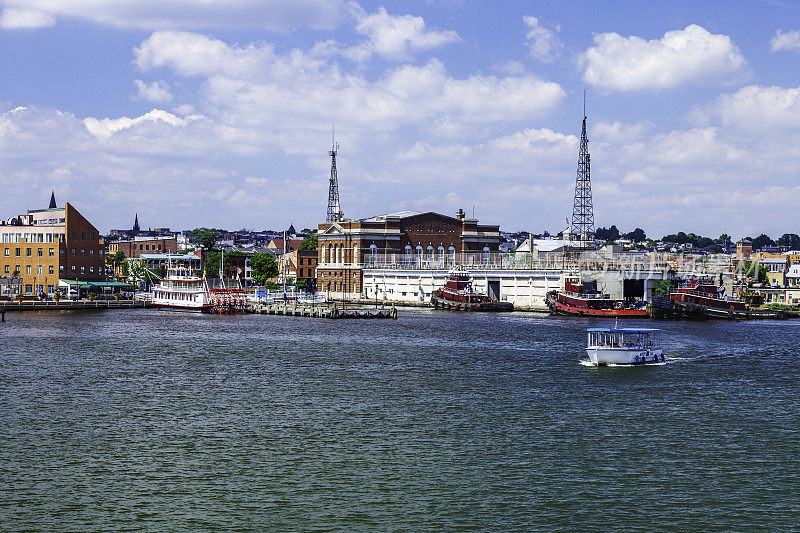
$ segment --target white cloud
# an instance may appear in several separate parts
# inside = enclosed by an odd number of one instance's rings
[[[56,17],[72,17],[86,19],[96,23],[118,27],[150,30],[157,29],[175,29],[190,30],[214,28],[258,28],[270,30],[284,30],[299,27],[308,27],[316,29],[330,29],[337,26],[345,16],[346,7],[343,0],[163,0],[156,2],[137,0],[2,0],[7,10],[37,12],[51,23],[28,27],[40,27],[44,25],[52,25]]]
[[[754,86],[747,86],[731,94],[720,95],[712,104],[699,108],[695,113],[704,121],[717,120],[727,127],[737,128],[744,133],[755,133],[761,135],[768,132],[793,131],[800,129],[800,87],[793,88]]]
[[[182,76],[205,76],[204,95],[207,103],[240,119],[239,125],[248,125],[255,120],[292,124],[297,129],[327,127],[328,120],[320,123],[320,116],[377,130],[394,130],[406,124],[430,124],[449,116],[461,123],[522,120],[542,115],[560,104],[565,95],[560,85],[530,76],[503,77],[476,75],[460,79],[449,77],[442,62],[434,59],[420,66],[404,65],[390,70],[373,82],[359,75],[342,73],[337,63],[329,63],[298,50],[293,50],[286,54],[276,54],[271,44],[262,43],[236,47],[198,34],[181,32],[156,32],[135,49],[136,63],[141,69],[168,68]]]
[[[7,29],[33,29],[53,26],[56,19],[46,12],[27,9],[21,9],[10,7],[6,7],[0,14],[0,28]]]
[[[439,31],[428,29],[423,18],[410,15],[389,15],[384,8],[380,8],[376,13],[367,15],[357,12],[358,22],[355,29],[359,33],[368,37],[368,41],[342,51],[345,56],[358,61],[364,60],[374,53],[390,61],[404,61],[410,59],[415,52],[437,48],[450,43],[456,42],[461,39],[455,31]]]
[[[747,64],[740,52],[728,36],[710,33],[699,25],[689,25],[685,29],[667,32],[662,38],[648,41],[636,36],[624,37],[614,32],[594,35],[595,46],[588,49],[582,58],[585,69],[583,79],[589,84],[606,89],[623,91],[670,88],[688,84],[725,84],[741,79],[747,75]]]
[[[773,52],[782,50],[793,51],[800,51],[800,30],[795,30],[784,33],[780,30],[777,30],[776,34],[770,42],[770,47]]]
[[[166,103],[172,100],[173,96],[170,91],[168,85],[164,82],[160,81],[156,81],[149,84],[138,79],[133,82],[137,88],[137,98],[143,100],[159,103]]]
[[[552,29],[547,27],[542,24],[537,17],[531,16],[524,16],[523,20],[528,29],[526,37],[531,56],[545,63],[551,63],[560,55],[563,49],[563,44],[556,35],[560,30],[560,26],[556,25]]]
[[[99,138],[108,138],[120,131],[147,122],[162,121],[172,126],[182,126],[187,124],[189,120],[195,119],[199,117],[189,117],[184,119],[162,110],[154,109],[144,115],[136,118],[123,117],[115,119],[106,118],[102,119],[98,119],[91,117],[84,119],[84,123],[88,131],[95,136]]]

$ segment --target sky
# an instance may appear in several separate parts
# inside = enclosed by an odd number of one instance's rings
[[[102,231],[131,227],[136,212],[143,227],[254,229],[315,226],[325,220],[333,124],[340,153],[337,161],[342,209],[346,217],[359,218],[402,210],[431,211],[454,215],[459,208],[507,231],[561,231],[571,215],[585,89],[596,226],[641,227],[652,237],[683,231],[713,236],[800,233],[800,2],[787,0],[715,1],[523,1],[413,0],[380,2],[325,0],[0,0],[0,218],[46,206],[52,189],[59,203],[69,201]]]

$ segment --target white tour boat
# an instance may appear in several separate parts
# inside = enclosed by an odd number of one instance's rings
[[[167,276],[153,289],[152,304],[160,308],[186,311],[205,312],[211,312],[214,307],[205,280],[192,273],[188,267],[170,267],[167,272]]]
[[[610,364],[631,365],[661,362],[665,360],[657,336],[659,329],[633,328],[587,328],[588,342],[586,350],[590,362],[595,365],[606,365]]]

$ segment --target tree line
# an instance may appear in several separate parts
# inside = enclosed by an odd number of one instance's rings
[[[693,233],[677,232],[679,233],[666,235],[661,238],[661,242],[679,244],[690,244],[696,248],[705,248],[715,245],[726,245],[732,242],[731,236],[724,233],[716,238],[704,236]],[[800,249],[800,235],[792,233],[786,233],[774,240],[766,234],[762,234],[756,237],[744,237],[752,242],[753,250],[759,250],[766,247],[777,246],[785,246],[795,250]],[[637,242],[649,241],[644,230],[637,228],[631,232],[621,233],[615,224],[607,228],[599,227],[595,232],[595,238],[607,242],[612,242],[622,238]]]

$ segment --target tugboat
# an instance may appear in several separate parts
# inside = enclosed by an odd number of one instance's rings
[[[153,289],[152,304],[156,307],[166,309],[208,313],[213,311],[215,306],[211,301],[210,293],[204,279],[197,276],[187,267],[170,267],[166,277]]]
[[[656,329],[634,328],[618,328],[591,328],[587,330],[588,338],[586,351],[590,362],[594,365],[599,366],[612,364],[621,365],[636,365],[661,362],[665,361],[662,349],[658,341],[657,334],[660,330]]]
[[[546,303],[552,314],[556,315],[598,317],[648,318],[647,309],[638,309],[626,307],[623,300],[610,298],[609,294],[604,294],[596,289],[596,282],[579,284],[575,281],[566,281],[564,291],[549,291],[546,297]]]
[[[742,300],[724,295],[724,288],[718,287],[712,283],[698,280],[689,280],[670,292],[671,308],[671,316],[678,318],[696,318],[700,319],[711,318],[736,319],[761,318],[782,318],[784,314],[780,311],[770,310],[753,310]]]
[[[513,303],[497,301],[486,295],[473,292],[471,275],[463,269],[456,269],[451,271],[444,287],[433,292],[431,302],[436,309],[444,309],[474,311],[513,311]]]

